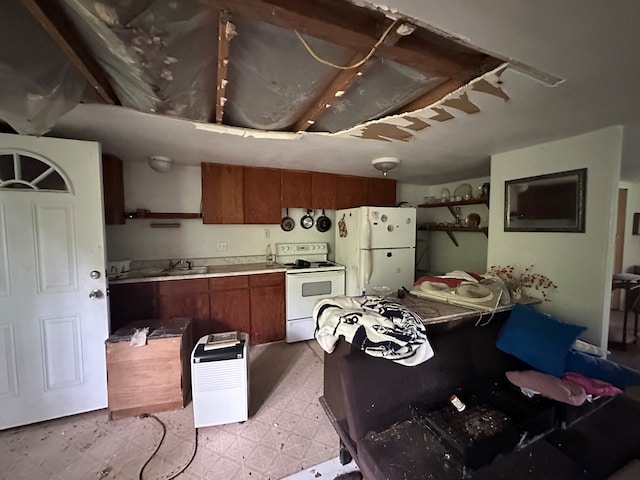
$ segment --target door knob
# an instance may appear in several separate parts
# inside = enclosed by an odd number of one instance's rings
[[[93,279],[98,279],[102,276],[101,275],[100,271],[96,270],[94,270],[90,272],[90,278]]]
[[[103,292],[99,289],[93,289],[89,294],[89,298],[91,299],[95,299],[100,298],[103,296]]]

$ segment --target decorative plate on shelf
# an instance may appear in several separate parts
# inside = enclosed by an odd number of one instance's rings
[[[471,213],[466,217],[467,219],[467,226],[472,228],[476,228],[479,227],[481,219],[480,215],[476,213]]]
[[[464,200],[468,200],[472,198],[472,188],[470,184],[468,183],[463,183],[458,186],[455,190],[454,195],[456,197],[460,197]]]
[[[442,203],[443,202],[447,202],[449,201],[451,196],[450,192],[448,188],[443,188],[441,191],[440,195]]]

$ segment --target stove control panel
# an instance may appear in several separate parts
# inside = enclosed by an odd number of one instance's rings
[[[282,255],[286,256],[290,255],[313,254],[328,254],[328,244],[324,242],[317,242],[315,243],[293,243],[281,244],[283,243],[276,244],[276,249],[277,255]]]

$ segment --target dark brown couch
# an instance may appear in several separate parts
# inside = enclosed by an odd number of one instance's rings
[[[421,365],[408,367],[352,350],[350,344],[340,340],[332,354],[325,354],[323,404],[341,439],[341,460],[346,463],[353,456],[366,480],[477,478],[483,479],[512,478],[604,479],[635,458],[640,458],[640,403],[624,395],[574,407],[541,398],[528,399],[506,381],[504,371],[531,368],[519,360],[497,349],[494,343],[508,313],[498,313],[486,327],[475,327],[475,318],[428,327],[428,334],[436,356]],[[422,413],[446,407],[452,392],[473,405],[487,405],[507,414],[511,421],[509,428],[485,442],[477,442],[463,449],[426,420]]]

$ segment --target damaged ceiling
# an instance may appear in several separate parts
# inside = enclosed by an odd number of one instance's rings
[[[578,41],[588,33],[607,32],[604,44],[618,46],[633,34],[627,14],[638,9],[625,1],[621,12],[608,12],[609,22],[599,22],[597,1],[580,2],[581,10],[561,23],[550,5],[528,5],[524,0],[505,6],[495,0],[482,7],[460,0],[415,2],[399,0],[385,6],[339,0],[11,0],[0,6],[0,40],[11,47],[0,53],[0,118],[19,133],[43,134],[100,141],[104,150],[130,161],[144,161],[151,155],[171,156],[178,163],[198,165],[203,160],[375,176],[370,160],[382,156],[397,156],[402,164],[389,176],[411,183],[434,183],[488,174],[490,154],[616,124],[635,125],[636,114],[609,99],[608,112],[598,112],[602,99],[590,98],[595,114],[586,121],[576,115],[585,105],[555,119],[554,108],[579,104],[574,97],[585,93],[582,75],[608,61],[613,69],[616,59],[598,56],[602,46],[575,44],[559,27],[574,33]],[[530,35],[547,20],[547,38]],[[592,51],[591,66],[586,61],[586,46]],[[557,120],[570,121],[557,129]]]

